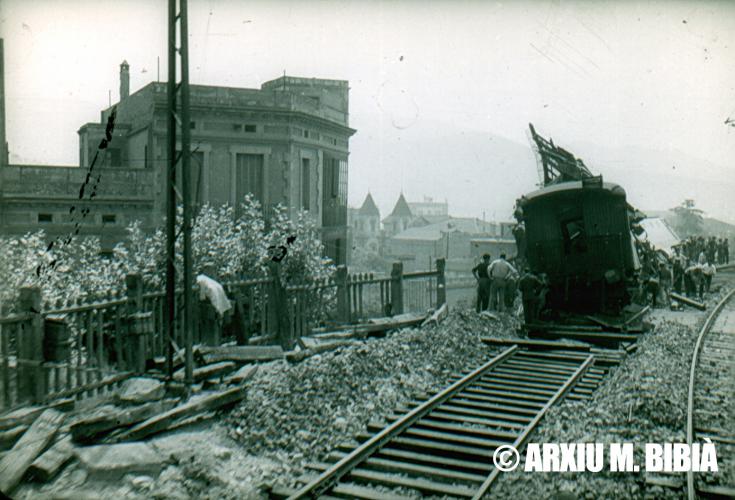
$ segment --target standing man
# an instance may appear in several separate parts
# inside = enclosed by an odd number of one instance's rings
[[[478,283],[477,290],[476,312],[480,312],[488,309],[488,305],[490,289],[490,280],[488,272],[488,268],[490,264],[490,255],[486,253],[482,257],[482,261],[472,269],[472,273]]]
[[[507,281],[511,276],[511,274],[518,274],[513,266],[506,261],[506,254],[502,253],[500,257],[491,263],[488,269],[488,274],[491,281],[490,288],[490,293],[491,299],[496,306],[499,312],[503,312],[505,308],[505,292]]]
[[[702,269],[703,278],[704,284],[704,292],[709,293],[713,277],[715,276],[716,272],[716,266],[710,261],[705,264]]]
[[[684,267],[685,265],[682,261],[684,257],[683,256],[681,251],[681,247],[675,247],[675,254],[673,258],[673,264],[672,268],[673,272],[673,287],[676,293],[681,294],[684,275]]]
[[[672,272],[669,267],[668,262],[659,262],[659,269],[660,289],[663,293],[664,305],[668,308],[670,305],[670,293],[672,282]]]
[[[540,301],[540,293],[543,286],[542,280],[527,268],[518,282],[518,287],[521,293],[523,305],[524,321],[526,325],[530,325],[534,323],[538,317]]]

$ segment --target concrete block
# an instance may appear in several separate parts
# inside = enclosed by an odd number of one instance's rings
[[[124,381],[118,395],[118,400],[124,403],[137,404],[152,401],[160,400],[165,394],[165,387],[164,383],[156,379],[141,377],[136,377]]]
[[[81,464],[91,476],[97,479],[113,480],[122,478],[125,474],[134,473],[144,473],[148,475],[157,475],[164,466],[165,459],[153,446],[147,443],[135,442],[118,444],[93,446],[76,449],[76,454]]]

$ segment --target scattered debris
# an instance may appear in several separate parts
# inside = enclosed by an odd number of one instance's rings
[[[119,408],[112,406],[101,407],[96,415],[78,420],[71,425],[70,430],[74,442],[83,443],[92,442],[109,432],[115,429],[132,425],[169,410],[174,407],[177,402],[176,398],[167,400],[147,403],[133,408]]]
[[[13,447],[3,458],[0,462],[0,491],[9,494],[16,487],[31,464],[53,439],[57,431],[63,422],[65,415],[57,410],[47,409],[38,417]]]
[[[116,437],[116,442],[138,440],[163,431],[174,425],[177,421],[197,414],[222,407],[239,401],[245,397],[245,390],[239,386],[220,392],[194,397],[188,402],[163,413],[150,418],[140,423]]]

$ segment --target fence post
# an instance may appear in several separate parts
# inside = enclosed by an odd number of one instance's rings
[[[142,276],[137,273],[131,273],[126,276],[127,302],[128,310],[127,318],[126,353],[126,362],[128,368],[141,373],[145,371],[145,334],[147,330],[145,323],[147,318],[142,312],[142,303],[143,287]]]
[[[391,311],[391,316],[399,314],[403,314],[403,262],[396,262],[392,264],[391,279],[391,300],[392,304]]]
[[[274,261],[269,261],[268,266],[272,282],[269,290],[268,299],[268,322],[276,336],[278,342],[284,350],[289,350],[293,348],[294,341],[290,338],[289,311],[287,301],[286,292],[281,282],[280,273],[280,264]]]
[[[445,274],[446,264],[446,258],[436,258],[437,282],[437,297],[436,295],[437,303],[437,309],[446,303],[446,278]]]
[[[337,266],[335,279],[337,287],[337,304],[338,320],[343,323],[350,323],[350,309],[347,280],[348,276],[347,267],[344,265]]]
[[[18,363],[19,373],[18,383],[19,387],[19,396],[29,395],[34,403],[42,402],[46,393],[46,379],[43,372],[43,318],[41,312],[42,296],[40,287],[34,286],[25,286],[20,288],[19,302],[20,312],[30,314],[31,318],[28,323],[29,331],[23,331],[22,351],[18,355],[25,363]]]

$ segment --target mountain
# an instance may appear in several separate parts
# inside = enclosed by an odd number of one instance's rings
[[[397,137],[383,138],[377,145],[356,135],[350,142],[350,203],[360,203],[369,189],[383,214],[390,213],[400,193],[404,193],[408,201],[420,201],[426,196],[448,201],[450,214],[454,216],[470,216],[488,219],[511,220],[514,201],[524,193],[534,190],[539,179],[534,155],[528,145],[521,145],[496,135],[468,130],[455,130],[444,124],[433,127],[413,127],[402,130]]]

